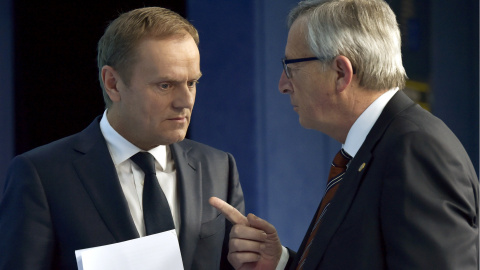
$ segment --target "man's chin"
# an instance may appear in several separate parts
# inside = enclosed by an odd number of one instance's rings
[[[179,142],[184,140],[186,136],[186,132],[180,132],[177,134],[172,134],[172,135],[165,138],[164,137],[166,144],[170,144]]]
[[[315,129],[311,122],[301,118],[300,116],[299,118],[299,122],[302,127],[306,129]]]

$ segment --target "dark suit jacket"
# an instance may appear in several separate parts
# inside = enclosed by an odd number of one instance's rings
[[[3,201],[0,205],[0,270],[36,269],[77,269],[74,250],[110,244],[132,239],[139,237],[130,213],[104,138],[99,127],[99,117],[89,127],[77,134],[38,148],[16,157],[13,161],[8,171]],[[218,211],[209,205],[208,200],[210,196],[217,196],[244,212],[244,200],[234,159],[231,155],[199,143],[187,140],[170,145],[176,167],[180,202],[181,222],[179,241],[183,262],[185,269],[226,269],[228,264],[226,258],[230,225]]]
[[[403,92],[398,92],[387,105],[349,166],[342,182],[326,214],[323,219],[311,248],[303,269],[335,269],[350,270],[403,269],[407,270],[422,269],[436,269],[477,270],[479,253],[478,238],[478,179],[470,160],[462,145],[443,122],[412,102]],[[311,229],[311,225],[297,254],[303,253],[306,239]],[[290,261],[292,270],[297,264],[300,256],[293,256],[294,262]]]

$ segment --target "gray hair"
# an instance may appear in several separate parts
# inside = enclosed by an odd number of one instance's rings
[[[145,7],[121,14],[118,18],[111,22],[105,31],[98,43],[97,52],[98,50],[97,62],[100,82],[103,92],[104,101],[107,109],[111,106],[112,102],[105,90],[102,78],[102,70],[103,66],[107,65],[111,66],[117,70],[124,81],[128,85],[130,81],[131,71],[132,67],[135,62],[136,53],[135,48],[144,38],[156,38],[160,39],[175,36],[182,36],[191,35],[198,46],[199,40],[198,33],[194,26],[178,14],[168,9],[157,7]]]
[[[401,41],[400,32],[395,15],[389,6],[382,0],[311,0],[301,2],[289,13],[288,24],[289,28],[299,17],[306,19],[306,40],[312,53],[322,59],[327,59],[324,66],[337,56],[342,55],[348,58],[356,70],[356,74],[359,79],[359,86],[369,89],[375,90],[390,89],[396,87],[403,88],[407,77],[402,63],[401,52]]]

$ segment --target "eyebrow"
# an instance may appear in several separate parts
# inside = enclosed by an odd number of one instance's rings
[[[164,77],[160,77],[156,80],[160,81],[177,82],[181,82],[184,80],[178,80],[175,78],[168,76],[162,76]],[[191,79],[188,79],[188,81],[194,80],[198,80],[204,75],[201,72],[195,76]]]

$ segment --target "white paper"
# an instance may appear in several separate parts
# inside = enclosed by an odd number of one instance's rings
[[[177,236],[175,230],[168,231],[127,241],[109,245],[80,250],[76,250],[75,253],[77,260],[77,265],[79,270],[153,270],[165,269],[172,270],[183,270],[183,265]]]

